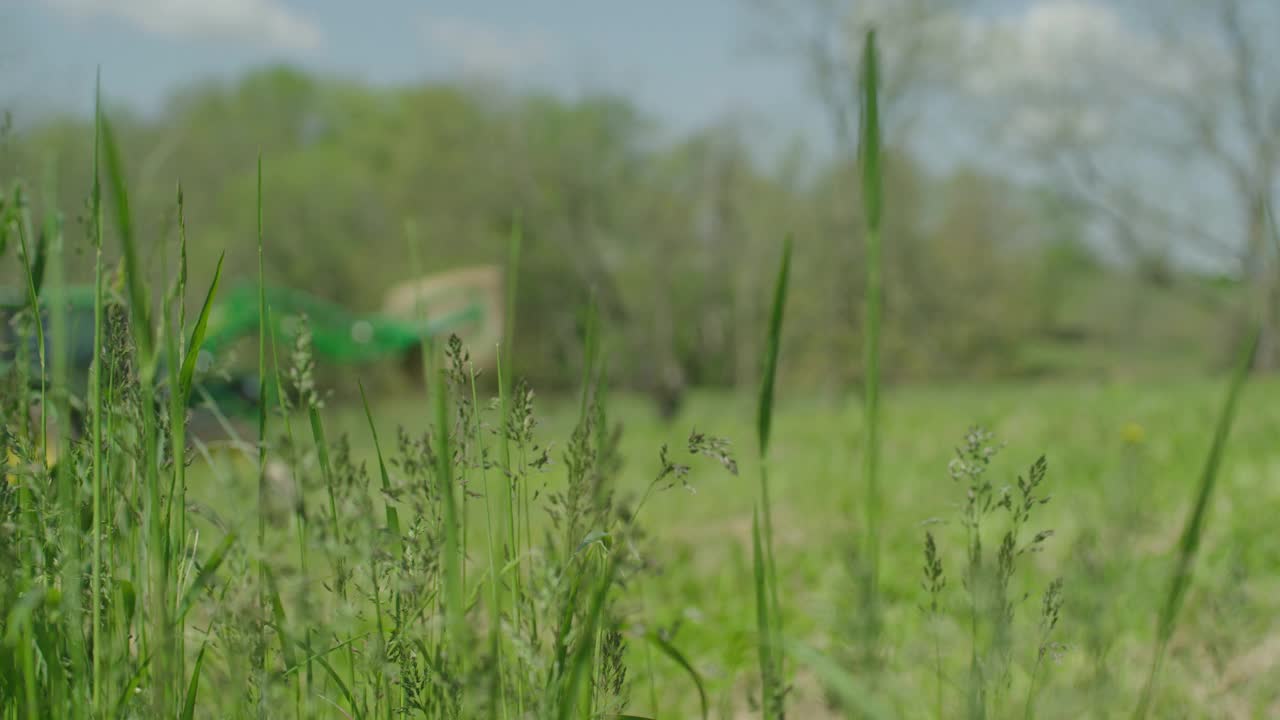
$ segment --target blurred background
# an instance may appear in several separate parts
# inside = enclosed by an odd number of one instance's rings
[[[1258,367],[1280,363],[1280,242],[1272,214],[1280,162],[1280,8],[1273,0],[653,0],[645,3],[278,0],[20,0],[0,6],[0,185],[24,178],[45,189],[32,203],[58,202],[66,218],[72,280],[89,280],[88,221],[95,74],[101,69],[104,104],[121,140],[139,233],[157,279],[176,250],[176,183],[182,183],[192,270],[189,305],[200,302],[219,253],[227,251],[225,287],[256,277],[256,159],[263,154],[268,282],[308,293],[359,314],[383,309],[388,289],[421,275],[505,262],[513,224],[524,231],[516,322],[521,374],[549,391],[577,383],[583,307],[593,293],[610,336],[612,382],[648,394],[670,412],[687,389],[755,386],[770,290],[783,237],[795,235],[796,252],[781,381],[792,390],[815,393],[859,388],[864,277],[857,161],[859,52],[866,27],[879,28],[886,75],[886,311],[883,370],[895,384],[972,380],[1186,378],[1225,368],[1254,318],[1265,327]],[[365,375],[385,391],[409,380],[391,372]],[[17,263],[4,264],[0,283],[20,287]],[[411,240],[421,251],[417,273],[407,260]],[[337,371],[326,381],[341,390],[352,382]]]

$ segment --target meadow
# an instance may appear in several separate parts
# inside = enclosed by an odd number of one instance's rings
[[[1132,712],[1149,668],[1158,615],[1166,594],[1180,533],[1212,439],[1210,419],[1219,412],[1226,378],[1193,381],[1016,383],[905,388],[887,393],[883,422],[885,497],[883,586],[888,606],[876,690],[885,717],[935,717],[934,641],[941,632],[944,661],[943,718],[963,715],[967,667],[966,600],[959,581],[965,546],[958,516],[965,494],[947,469],[970,426],[980,424],[1005,445],[992,469],[997,484],[1012,485],[1041,454],[1048,459],[1047,491],[1052,496],[1036,523],[1055,532],[1015,581],[1021,625],[1015,644],[1020,693],[1037,656],[1041,595],[1051,580],[1062,577],[1065,599],[1054,641],[1063,645],[1047,670],[1034,718],[1123,717]],[[737,477],[705,464],[689,474],[689,489],[677,487],[652,497],[646,511],[654,573],[645,579],[642,598],[622,601],[627,616],[640,627],[663,627],[703,678],[714,717],[755,717],[751,699],[759,694],[751,549],[756,463],[750,452],[754,397],[701,392],[672,424],[661,422],[644,398],[618,397],[614,406],[623,423],[619,493],[638,498],[657,471],[660,446],[680,447],[694,427],[732,439],[741,466]],[[1280,638],[1275,618],[1280,614],[1280,541],[1271,530],[1280,492],[1270,480],[1280,468],[1280,383],[1258,379],[1243,394],[1195,576],[1159,690],[1152,717],[1269,717],[1280,711]],[[863,410],[857,397],[819,398],[808,395],[780,401],[772,457],[778,570],[787,632],[834,656],[854,656],[860,632],[856,554],[862,530],[860,466]],[[632,643],[634,713],[641,716],[697,717],[698,695],[679,666]],[[862,717],[832,707],[819,672],[792,664],[791,717]],[[948,577],[939,623],[921,609],[930,599],[922,584],[924,531],[934,532]],[[381,407],[379,435],[414,425],[424,412],[423,401],[399,401]],[[576,413],[571,403],[549,400],[542,437],[565,437]],[[339,412],[338,421],[370,456],[362,413]],[[555,487],[564,468],[552,466],[543,481]],[[993,717],[1024,715],[1016,702]],[[650,708],[650,673],[659,704]]]
[[[97,115],[90,222],[95,256],[93,369],[84,398],[72,393],[67,348],[63,231],[54,212],[44,219],[47,250],[36,263],[28,206],[16,200],[5,207],[6,238],[19,244],[29,303],[14,322],[37,349],[38,366],[14,362],[4,376],[5,481],[0,488],[0,718],[129,717],[564,718],[749,717],[1266,717],[1280,712],[1279,543],[1272,529],[1277,490],[1280,383],[1249,377],[1251,346],[1232,373],[1193,380],[887,386],[879,378],[881,195],[875,54],[870,40],[864,60],[861,180],[867,243],[863,392],[814,395],[779,385],[792,243],[780,240],[758,393],[700,392],[668,423],[635,397],[610,391],[611,334],[591,305],[584,315],[580,389],[544,398],[519,379],[521,353],[508,326],[494,377],[478,377],[466,347],[455,338],[427,348],[422,387],[391,398],[332,397],[319,385],[305,320],[286,346],[272,334],[265,289],[262,169],[258,168],[259,375],[269,388],[244,439],[218,448],[188,437],[189,409],[200,390],[199,352],[220,280],[220,264],[201,307],[187,307],[185,229],[163,287],[148,287],[111,126]],[[123,247],[119,273],[104,263],[103,226],[109,218]],[[518,268],[519,229],[512,233],[511,265]],[[518,323],[512,288],[506,317]]]
[[[872,708],[842,705],[826,668],[804,655],[787,664],[788,714],[794,717],[933,717],[964,713],[968,669],[967,600],[959,578],[966,547],[959,517],[965,491],[947,469],[973,423],[987,427],[1004,446],[990,470],[998,486],[1010,486],[1043,453],[1051,501],[1037,514],[1036,525],[1055,532],[1013,579],[1017,618],[1010,700],[990,717],[1023,716],[1027,682],[1039,656],[1041,595],[1053,578],[1063,578],[1063,601],[1052,658],[1043,666],[1034,718],[1113,717],[1131,712],[1145,680],[1182,526],[1211,440],[1207,422],[1219,409],[1225,379],[1194,382],[1015,384],[909,388],[887,392],[883,420],[885,521],[882,528],[884,615],[876,659],[862,657],[864,601],[859,592],[861,405],[856,398],[787,397],[778,404],[771,461],[778,576],[786,634],[839,663]],[[749,451],[755,398],[709,392],[696,395],[678,419],[665,423],[642,397],[616,396],[609,407],[622,422],[616,492],[625,506],[639,500],[662,467],[659,450],[667,445],[679,462],[696,465],[680,483],[660,486],[643,509],[644,565],[614,600],[611,613],[625,643],[629,714],[639,717],[699,717],[702,705],[689,671],[645,638],[656,631],[681,654],[701,680],[711,717],[756,717],[760,692],[751,537],[757,463]],[[1266,717],[1278,711],[1277,632],[1280,544],[1272,530],[1280,452],[1280,384],[1256,380],[1244,394],[1207,526],[1199,564],[1151,712],[1155,717]],[[376,675],[367,606],[345,615],[326,577],[303,576],[290,504],[298,499],[287,474],[271,492],[268,542],[291,632],[308,632],[295,613],[320,599],[334,615],[321,626],[325,634],[357,636],[361,671]],[[211,462],[197,461],[189,471],[188,507],[195,553],[207,562],[221,537],[254,538],[255,457],[236,450],[213,450]],[[253,716],[257,697],[229,628],[208,642],[195,717]],[[565,447],[579,413],[573,398],[536,398],[535,442],[550,449],[548,466],[529,475],[535,536],[552,526],[540,511],[566,480]],[[251,544],[225,583],[185,628],[188,654],[203,648],[211,622],[236,623],[225,594],[252,591]],[[299,710],[290,694],[290,675],[276,677],[267,716],[337,717],[360,714],[328,704],[337,691],[314,669]],[[350,463],[377,472],[377,456],[363,408],[342,406],[326,410],[332,435],[350,438]],[[465,524],[470,593],[486,592],[486,500],[471,495],[460,505]],[[377,405],[378,438],[430,424],[432,408],[424,395]],[[684,460],[688,434],[696,427],[730,439],[739,474],[710,463]],[[948,580],[935,615],[922,572],[925,530],[933,532]],[[314,487],[304,500],[314,523],[328,497]],[[299,467],[299,482],[312,482],[319,471],[314,453]],[[379,496],[362,510],[381,520],[385,504]],[[317,543],[311,569],[333,550]],[[935,653],[940,644],[942,661],[940,697]],[[402,465],[392,465],[393,483],[402,483]],[[307,426],[304,414],[290,420],[296,431]],[[122,715],[153,716],[140,707]],[[254,628],[242,614],[240,632]],[[472,623],[486,624],[477,608]]]

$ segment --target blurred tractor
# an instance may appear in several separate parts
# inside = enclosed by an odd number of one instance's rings
[[[504,286],[502,269],[496,266],[476,266],[446,273],[430,275],[394,286],[386,292],[382,310],[385,316],[406,323],[426,322],[428,326],[448,326],[447,334],[457,334],[469,351],[471,359],[477,369],[491,370],[496,367],[498,344],[502,341],[504,330]],[[422,360],[419,345],[405,355],[407,372],[420,373]]]
[[[502,271],[494,267],[481,267],[429,276],[390,289],[382,313],[359,314],[295,289],[267,287],[265,291],[270,336],[278,355],[285,364],[305,319],[317,365],[352,366],[389,358],[419,359],[423,341],[456,333],[472,350],[473,362],[482,367],[492,362],[502,331]],[[215,298],[197,364],[197,380],[190,401],[192,408],[190,435],[204,441],[253,432],[246,419],[255,415],[259,404],[274,398],[274,382],[262,383],[255,373],[223,369],[234,345],[243,340],[256,340],[259,332],[259,292],[255,284],[242,284]],[[48,290],[41,294],[41,323],[45,338],[46,373],[59,353],[66,353],[74,432],[82,430],[84,402],[94,352],[93,291],[91,287],[68,287],[58,296],[66,298],[67,348],[58,347],[54,341],[48,308],[53,301]],[[41,388],[40,356],[32,322],[24,332],[18,318],[29,305],[25,291],[0,288],[0,382],[11,384],[16,373],[32,391]],[[127,317],[123,303],[113,295],[108,300],[107,314],[116,328]],[[43,377],[47,388],[52,377]]]

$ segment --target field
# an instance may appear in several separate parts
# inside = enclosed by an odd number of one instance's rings
[[[865,398],[778,389],[774,396],[700,392],[671,423],[658,420],[649,401],[607,390],[607,356],[588,333],[583,393],[543,398],[521,384],[487,399],[460,343],[451,343],[430,386],[364,405],[316,389],[306,332],[285,352],[262,344],[261,366],[293,391],[261,407],[268,441],[218,448],[196,443],[183,467],[169,449],[184,444],[183,404],[138,361],[142,344],[181,367],[175,341],[106,332],[100,425],[45,466],[42,450],[71,423],[62,394],[42,388],[50,423],[23,424],[21,389],[7,406],[5,513],[5,644],[0,655],[0,710],[5,718],[85,716],[148,717],[755,717],[1110,717],[1127,714],[1146,696],[1156,717],[1264,717],[1279,710],[1276,566],[1280,545],[1271,529],[1276,502],[1280,387],[1273,378],[1246,381],[1222,464],[1211,463],[1226,391],[1245,375],[1139,384],[1082,382],[888,387],[878,398],[880,506],[868,502]]]
[[[1009,445],[998,464],[1000,483],[1011,483],[1040,453],[1048,456],[1052,501],[1040,522],[1057,533],[1026,578],[1024,590],[1034,595],[1020,610],[1035,616],[1041,588],[1057,575],[1067,584],[1061,640],[1069,647],[1045,692],[1044,716],[1077,717],[1095,708],[1105,717],[1123,709],[1140,688],[1177,538],[1210,441],[1209,422],[1221,401],[1220,382],[1156,386],[1004,386],[909,390],[889,395],[885,417],[886,537],[885,588],[890,604],[887,673],[898,717],[925,715],[917,688],[928,685],[928,632],[919,613],[923,524],[936,517],[951,521],[937,532],[951,567],[958,566],[962,542],[954,519],[963,494],[945,470],[970,423],[982,423]],[[1198,585],[1178,636],[1160,716],[1184,707],[1191,716],[1261,716],[1280,711],[1280,638],[1274,618],[1280,615],[1279,542],[1270,530],[1280,452],[1274,441],[1280,428],[1280,385],[1255,384],[1246,395],[1207,536]],[[788,626],[820,646],[849,642],[855,586],[844,551],[858,536],[860,414],[852,403],[787,402],[779,417],[775,455],[779,566]],[[676,490],[654,500],[651,522],[664,569],[653,589],[659,624],[681,623],[684,641],[730,706],[745,704],[744,679],[750,675],[752,617],[749,536],[753,495],[739,480],[709,470],[696,480],[696,495]],[[750,402],[707,396],[681,420],[735,438],[750,438]],[[656,460],[654,450],[661,442],[679,443],[681,436],[648,422],[632,428],[625,446],[630,461],[626,484],[638,493]],[[753,475],[748,453],[743,453],[745,477]],[[951,607],[958,611],[959,587],[953,587]],[[946,672],[956,685],[962,664]],[[818,706],[810,689],[805,708]],[[680,687],[675,674],[662,687]]]
[[[1065,599],[1055,640],[1064,645],[1046,673],[1035,717],[1114,717],[1131,711],[1149,668],[1159,607],[1166,592],[1177,542],[1207,451],[1226,380],[1154,385],[1080,383],[919,388],[895,390],[886,395],[883,436],[886,519],[883,526],[885,619],[875,693],[890,717],[927,717],[934,711],[934,639],[941,633],[944,718],[962,713],[967,656],[965,595],[957,577],[965,547],[957,519],[964,492],[946,470],[969,426],[981,423],[1006,445],[993,466],[995,482],[1010,485],[1041,453],[1047,457],[1049,502],[1038,514],[1037,525],[1056,531],[1015,580],[1018,617],[1014,704],[994,716],[1021,715],[1027,671],[1035,662],[1040,595],[1051,579],[1063,578]],[[672,424],[663,424],[640,398],[618,397],[613,410],[624,423],[619,493],[638,498],[657,471],[660,446],[682,447],[691,428],[730,438],[740,465],[738,477],[706,464],[689,473],[689,489],[675,487],[651,498],[644,519],[651,569],[619,603],[619,614],[636,628],[663,627],[702,677],[715,717],[745,717],[758,688],[751,550],[751,515],[754,502],[753,398],[704,392]],[[1153,711],[1157,717],[1264,717],[1280,711],[1280,577],[1280,542],[1270,528],[1280,494],[1271,480],[1280,469],[1280,384],[1259,380],[1246,388],[1192,586]],[[786,632],[834,655],[857,648],[859,605],[855,555],[862,529],[861,406],[856,397],[824,401],[801,396],[779,403],[772,462],[778,570]],[[697,694],[681,668],[633,640],[629,652],[635,715],[688,718],[698,712]],[[936,535],[948,578],[940,622],[933,623],[920,607],[928,603],[921,572],[925,528]],[[791,712],[797,717],[843,717],[828,705],[814,671],[792,664]],[[425,399],[385,403],[377,411],[380,438],[394,437],[397,426],[421,427],[430,411]],[[547,400],[538,434],[544,442],[567,437],[577,411],[571,399]],[[355,455],[376,466],[362,410],[354,408],[334,412],[335,432],[349,432]],[[234,518],[232,499],[253,493],[250,472],[241,491],[229,493],[210,479],[192,487],[193,496]],[[553,490],[564,483],[564,466],[554,444],[551,465],[534,484]],[[473,497],[468,505],[473,547],[483,548],[482,503]],[[484,550],[471,550],[472,564],[482,571]],[[252,535],[252,516],[243,516],[242,535]]]

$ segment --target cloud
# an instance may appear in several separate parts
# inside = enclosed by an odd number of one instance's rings
[[[1034,141],[1067,136],[1077,141],[1097,142],[1122,123],[1147,123],[1151,118],[1143,102],[1161,97],[1190,97],[1227,82],[1231,61],[1208,31],[1185,22],[1159,26],[1160,18],[1174,21],[1176,15],[1126,15],[1114,5],[1101,0],[1039,0],[1015,14],[984,18],[965,17],[958,25],[968,55],[961,84],[973,96],[1012,99],[1019,105],[1011,115],[1011,129],[1025,140]]]
[[[1094,142],[1115,131],[1123,114],[1132,114],[1139,103],[1160,94],[1186,96],[1205,86],[1208,78],[1221,77],[1220,53],[1170,6],[1156,11],[1134,10],[1139,0],[1022,0],[995,11],[989,2],[980,10],[948,0],[859,0],[848,15],[836,16],[850,39],[842,59],[848,68],[858,66],[863,33],[869,26],[879,29],[884,84],[891,99],[894,91],[912,83],[989,116],[1015,139],[1037,144],[1045,140]],[[828,27],[831,20],[819,14],[815,28]],[[1169,30],[1157,30],[1157,18],[1171,24]]]
[[[1074,84],[1103,70],[1114,77],[1117,72],[1129,79],[1139,78],[1172,88],[1182,87],[1189,81],[1187,64],[1175,57],[1153,37],[1134,28],[1114,9],[1086,0],[1046,0],[1030,5],[1022,14],[970,23],[969,43],[986,49],[991,61],[977,64],[971,77],[973,89],[988,93],[1028,85],[1053,88]]]
[[[429,16],[422,20],[422,34],[431,51],[458,65],[463,72],[483,75],[508,76],[549,62],[556,56],[553,44],[545,34],[531,29],[506,30],[471,20],[459,18]]]
[[[962,83],[966,91],[980,97],[1016,99],[1020,105],[1011,117],[1013,129],[1031,140],[1063,133],[1085,140],[1096,140],[1106,133],[1116,115],[1137,97],[1155,94],[1188,95],[1220,69],[1222,62],[1205,38],[1179,37],[1177,46],[1132,21],[1112,7],[1090,0],[1040,0],[1011,15],[983,18],[967,17],[958,25],[969,61],[964,64]]]
[[[291,10],[276,0],[46,0],[52,7],[69,16],[86,18],[111,17],[123,20],[151,33],[168,36],[242,40],[274,48],[290,50],[311,50],[319,47],[323,41],[323,34],[317,25]]]

